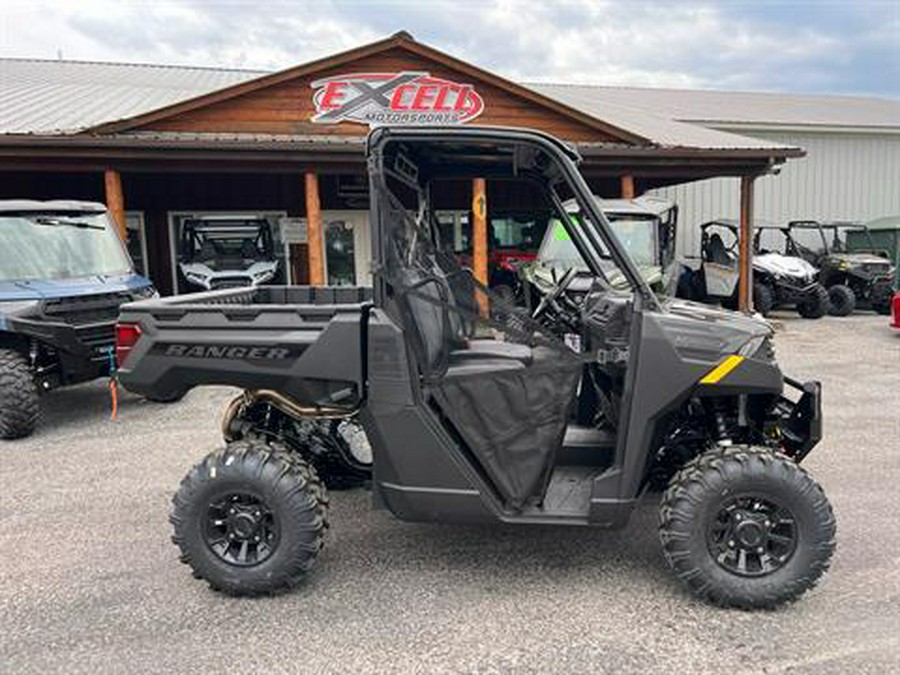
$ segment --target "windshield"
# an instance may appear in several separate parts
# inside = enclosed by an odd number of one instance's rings
[[[0,215],[0,281],[21,281],[45,279],[62,279],[101,275],[123,274],[132,271],[131,262],[107,215],[103,213],[59,213]]]
[[[607,214],[612,228],[630,256],[639,267],[650,267],[657,264],[657,252],[655,232],[657,221],[653,218],[618,218],[614,215]],[[587,270],[586,265],[560,220],[554,218],[547,229],[538,256],[541,263],[555,268],[560,272],[572,267]],[[570,216],[574,223],[580,223],[581,219],[578,213]],[[609,270],[614,267],[611,259],[604,257],[603,262],[609,262]],[[604,271],[608,271],[604,264]]]
[[[254,261],[271,259],[265,228],[261,225],[231,225],[227,224],[219,226],[206,224],[200,227],[185,229],[182,252],[188,259],[210,264],[231,260]]]
[[[620,217],[613,214],[606,214],[609,220],[613,230],[624,246],[629,255],[639,267],[646,267],[653,266],[658,264],[656,233],[658,222],[654,217]]]

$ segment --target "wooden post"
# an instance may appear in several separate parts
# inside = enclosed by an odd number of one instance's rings
[[[635,192],[634,179],[632,175],[623,175],[621,178],[621,199],[635,199]]]
[[[753,216],[754,184],[755,176],[742,176],[740,186],[740,213],[739,236],[739,272],[738,305],[739,310],[746,313],[753,312],[753,296],[752,289],[753,285],[752,274],[753,246]]]
[[[125,212],[125,206],[120,173],[116,170],[112,169],[108,169],[104,171],[105,194],[107,208],[118,228],[119,234],[123,242],[127,241],[127,230]]]
[[[474,178],[472,185],[472,210],[473,218],[472,229],[473,251],[473,270],[475,278],[484,286],[488,286],[488,242],[486,180],[482,178]],[[482,314],[486,314],[488,310],[487,303],[487,297],[480,293],[477,296]]]
[[[319,194],[317,174],[311,171],[305,174],[305,193],[308,239],[309,273],[309,285],[314,286],[325,286],[324,263],[323,225]]]

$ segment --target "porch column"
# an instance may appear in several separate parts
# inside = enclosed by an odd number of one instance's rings
[[[472,229],[473,251],[473,270],[475,278],[484,286],[488,286],[488,249],[486,181],[482,178],[474,178],[472,186],[472,210],[473,216]],[[481,293],[477,293],[481,314],[488,314],[487,298]]]
[[[123,242],[127,240],[127,233],[124,200],[120,173],[116,170],[112,169],[106,169],[104,173],[105,193],[106,205],[109,212],[118,228],[119,234]]]
[[[756,176],[741,176],[740,191],[739,255],[739,270],[738,307],[741,312],[749,313],[753,310],[752,275],[753,247],[753,217],[754,183]]]
[[[308,237],[309,280],[310,286],[325,286],[325,281],[323,253],[324,255],[322,213],[321,212],[317,173],[310,171],[305,174],[305,195]]]
[[[621,199],[634,199],[635,193],[634,179],[632,175],[629,174],[621,176]]]

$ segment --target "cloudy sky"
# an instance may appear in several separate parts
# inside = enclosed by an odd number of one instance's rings
[[[388,2],[229,0],[182,2],[138,0],[60,0],[56,2],[4,0],[0,20],[0,56],[122,61],[278,69],[377,39],[401,29],[438,48],[519,81],[579,82],[618,85],[712,88],[877,95],[900,98],[900,0],[603,1],[599,0],[411,0]]]

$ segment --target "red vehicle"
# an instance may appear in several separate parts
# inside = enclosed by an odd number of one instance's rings
[[[900,290],[894,294],[892,301],[892,321],[891,326],[896,329],[900,330]]]
[[[521,214],[517,213],[499,213],[489,215],[488,232],[489,237],[488,258],[489,285],[495,293],[512,301],[515,297],[519,285],[518,270],[522,265],[536,261],[537,251],[546,230],[549,217],[547,214],[537,214],[530,212]],[[467,214],[461,214],[458,226],[460,230],[457,245],[461,245],[462,250],[457,250],[457,260],[462,267],[472,267],[470,219]],[[446,236],[453,236],[451,220],[447,218]]]

